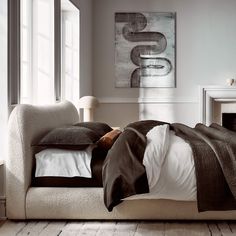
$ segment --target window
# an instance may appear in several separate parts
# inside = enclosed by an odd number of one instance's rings
[[[54,0],[21,0],[21,69],[20,92],[20,103],[43,104],[53,103],[55,101],[54,88]]]
[[[62,6],[62,63],[62,91],[61,89],[62,95],[62,99],[69,100],[76,103],[79,99],[79,59],[79,10],[72,4],[68,0],[64,0]]]
[[[21,0],[20,3],[21,18],[20,23],[20,70],[19,89],[12,92],[17,94],[15,99],[21,103],[40,104],[49,104],[61,99],[76,102],[79,100],[79,85],[80,81],[79,75],[80,71],[79,64],[79,42],[80,30],[79,25],[80,21],[79,10],[68,0],[55,1],[53,0]]]
[[[34,94],[33,99],[33,103],[38,104],[42,104],[51,103],[55,102],[54,89],[54,4],[54,0],[34,0],[33,3],[34,3],[33,32],[33,87]]]
[[[31,22],[30,11],[31,5],[31,1],[27,0],[22,0],[21,3],[21,55],[21,75],[20,92],[21,90],[20,97],[20,101],[21,103],[25,103],[30,102],[32,82],[31,82],[30,78],[32,74],[31,67],[32,52],[31,47],[31,27],[32,29]]]

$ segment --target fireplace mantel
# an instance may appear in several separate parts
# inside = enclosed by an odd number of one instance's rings
[[[236,86],[201,86],[200,89],[200,106],[201,122],[204,124],[209,125],[212,123],[213,119],[213,102],[217,101],[218,102],[236,102]]]

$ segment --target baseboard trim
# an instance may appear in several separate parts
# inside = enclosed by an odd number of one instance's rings
[[[197,98],[191,98],[187,97],[185,98],[171,98],[173,97],[167,98],[130,98],[112,97],[100,97],[99,99],[98,97],[99,103],[104,104],[190,104],[198,104],[199,102]]]

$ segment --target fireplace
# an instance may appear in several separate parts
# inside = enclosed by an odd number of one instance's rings
[[[236,86],[201,86],[200,89],[200,120],[203,124],[210,125],[211,123],[216,122],[223,125],[222,118],[222,114],[225,113],[236,113]]]
[[[223,126],[228,129],[235,131],[236,131],[236,113],[222,113],[222,126]]]

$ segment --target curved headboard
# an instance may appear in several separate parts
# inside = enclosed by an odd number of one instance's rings
[[[6,161],[6,201],[7,217],[13,219],[25,219],[25,206],[26,194],[31,182],[34,149],[31,145],[36,143],[42,136],[52,129],[60,126],[73,124],[79,121],[79,116],[77,110],[73,104],[67,101],[58,104],[46,106],[36,106],[23,104],[21,105],[17,105],[12,112],[9,119],[8,136],[8,157]]]

